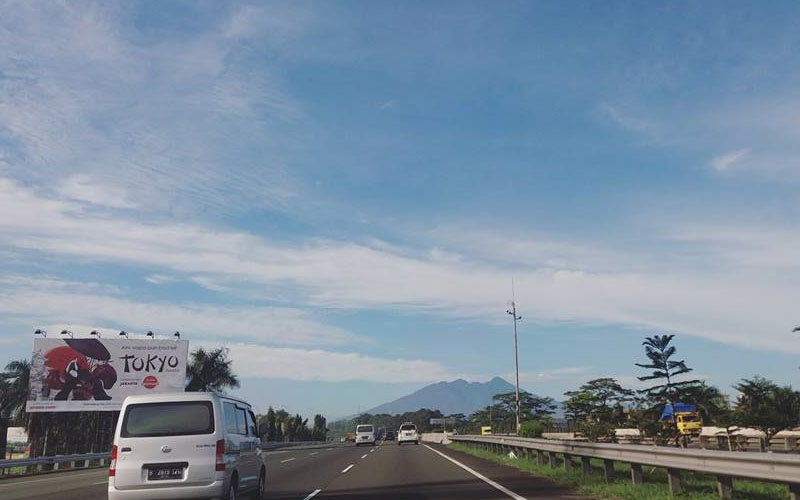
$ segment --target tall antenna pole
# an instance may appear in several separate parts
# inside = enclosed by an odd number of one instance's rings
[[[512,276],[512,296],[511,309],[506,312],[513,317],[514,329],[514,350],[515,362],[516,384],[516,431],[519,435],[520,427],[520,405],[519,382],[518,342],[517,329],[517,322],[523,318],[517,315],[515,300],[514,281]]]

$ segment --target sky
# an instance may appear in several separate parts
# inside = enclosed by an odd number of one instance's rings
[[[800,22],[797,2],[509,2],[366,2],[3,2],[0,20],[0,364],[30,356],[34,329],[133,333],[181,331],[191,346],[227,347],[243,386],[237,391],[263,410],[270,405],[333,417],[354,414],[441,380],[485,381],[496,375],[514,381],[513,328],[506,311],[513,292],[519,311],[519,373],[523,389],[558,399],[591,378],[609,376],[638,389],[645,336],[668,333],[695,375],[731,394],[737,380],[757,374],[800,388],[800,335],[790,332],[800,321]]]

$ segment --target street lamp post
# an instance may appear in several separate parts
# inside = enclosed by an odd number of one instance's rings
[[[61,335],[65,335],[71,337],[69,338],[74,338],[74,336],[73,332],[65,329],[61,331]]]
[[[47,333],[46,331],[41,329],[38,329],[34,331],[34,335],[39,335],[45,338],[47,337]]]
[[[516,431],[518,435],[520,431],[520,404],[519,381],[518,345],[517,334],[517,322],[522,319],[522,316],[518,316],[517,314],[515,301],[512,298],[511,305],[511,309],[506,312],[513,317],[514,327],[514,346],[515,364],[516,386]]]

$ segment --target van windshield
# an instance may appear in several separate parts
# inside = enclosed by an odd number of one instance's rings
[[[121,437],[151,437],[208,434],[214,433],[214,423],[212,405],[210,401],[190,401],[186,402],[173,402],[134,404],[127,407],[121,431]]]
[[[400,430],[403,431],[409,431],[416,430],[416,429],[415,425],[411,424],[403,424],[405,425],[401,425]]]
[[[357,426],[356,432],[362,433],[366,433],[373,432],[373,426],[371,425],[361,425]]]

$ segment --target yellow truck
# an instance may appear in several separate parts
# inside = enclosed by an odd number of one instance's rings
[[[678,435],[686,440],[699,437],[702,430],[702,420],[695,405],[691,404],[677,402],[676,404],[667,403],[660,417],[660,421],[669,425],[674,425],[678,432]]]

